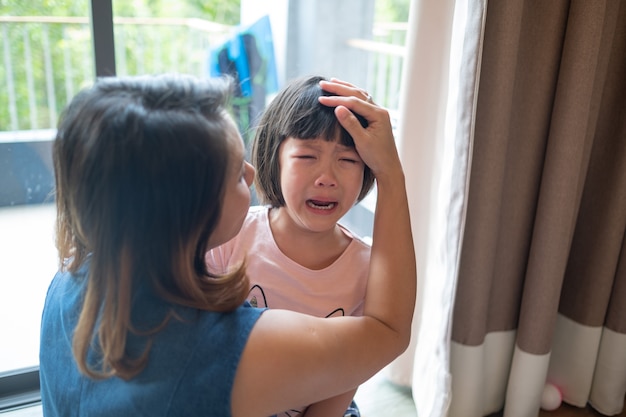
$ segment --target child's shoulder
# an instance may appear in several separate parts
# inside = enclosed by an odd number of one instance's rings
[[[270,206],[257,205],[255,206],[250,206],[248,210],[248,214],[247,215],[248,219],[257,218],[266,218],[268,214]]]
[[[359,246],[369,248],[367,249],[371,248],[371,239],[364,238],[360,236],[356,233],[354,232],[344,225],[338,224],[338,225],[341,229],[348,237],[352,238],[354,243]]]
[[[250,206],[243,226],[245,228],[254,225],[264,224],[269,222],[269,212],[270,206]]]
[[[248,212],[248,214],[254,214],[263,213],[267,213],[270,207],[271,206],[265,205],[257,205],[253,206],[250,206]]]

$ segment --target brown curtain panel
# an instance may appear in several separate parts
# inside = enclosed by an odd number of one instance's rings
[[[476,96],[467,207],[452,321],[450,363],[452,398],[449,417],[483,416],[503,410],[504,416],[536,416],[542,403],[546,408],[559,392],[563,402],[580,407],[591,406],[606,416],[623,413],[626,379],[626,1],[615,0],[535,1],[508,0],[487,2],[479,79]]]

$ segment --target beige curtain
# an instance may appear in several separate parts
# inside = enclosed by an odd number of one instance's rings
[[[626,2],[593,0],[551,1],[472,1],[440,2],[424,0],[412,4],[413,40],[428,26],[428,12],[437,24],[430,38],[442,51],[436,60],[410,42],[401,110],[400,141],[407,174],[417,182],[408,181],[420,271],[420,304],[416,313],[414,348],[388,368],[391,380],[412,385],[419,416],[482,416],[502,410],[504,416],[537,416],[545,383],[558,387],[566,403],[582,407],[589,404],[604,415],[616,415],[623,411],[626,381]],[[445,76],[436,77],[422,67],[431,66]],[[437,82],[436,94],[423,88]],[[425,167],[415,168],[415,161],[427,163]],[[411,369],[411,380],[406,381],[406,369]]]

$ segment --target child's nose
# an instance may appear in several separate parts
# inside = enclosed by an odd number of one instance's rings
[[[316,185],[319,186],[332,187],[337,185],[336,174],[333,168],[329,163],[321,169],[317,176],[316,181]]]

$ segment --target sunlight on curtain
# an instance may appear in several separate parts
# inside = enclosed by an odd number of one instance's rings
[[[394,383],[411,387],[419,417],[439,417],[445,415],[450,401],[449,345],[450,335],[450,320],[464,215],[466,179],[469,163],[472,118],[484,9],[482,2],[475,4],[465,1],[413,1],[411,11],[401,105],[400,150],[405,166],[418,265],[418,300],[414,321],[413,339],[410,349],[387,368],[389,378]]]

